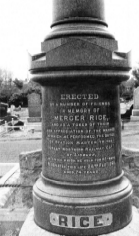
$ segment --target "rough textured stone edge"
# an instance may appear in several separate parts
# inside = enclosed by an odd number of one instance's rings
[[[131,155],[135,157],[139,157],[139,149],[129,148],[122,146],[122,154],[127,156],[131,156]]]
[[[36,225],[34,221],[34,212],[33,208],[32,208],[29,213],[21,229],[19,236],[59,236],[59,234],[52,233],[45,230]],[[138,219],[139,221],[139,212],[134,206],[133,208],[133,218],[130,224],[126,227],[120,230],[113,233],[107,234],[107,236],[139,236],[139,224]]]
[[[21,157],[23,155],[27,155],[35,153],[40,153],[41,155],[42,151],[41,149],[38,149],[33,151],[22,152],[20,153]]]

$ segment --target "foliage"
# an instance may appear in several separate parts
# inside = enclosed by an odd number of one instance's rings
[[[31,80],[30,80],[25,91],[26,94],[29,94],[34,92],[40,94],[41,96],[41,86],[37,83],[36,83]]]
[[[132,71],[131,71],[133,78],[134,76],[135,82],[135,87],[138,87],[139,85],[139,63],[137,63],[137,65],[133,67]]]
[[[18,80],[17,78],[13,81],[17,88],[19,88],[21,90],[23,87],[23,81],[22,80]]]
[[[120,88],[120,98],[123,98],[125,100],[129,100],[133,99],[133,95],[135,86],[135,83],[136,85],[134,77],[131,77],[128,81],[124,82],[121,83]]]
[[[16,93],[12,94],[9,100],[9,105],[13,105],[12,104],[16,106],[17,107],[20,105],[22,105],[23,95],[22,93]]]
[[[28,102],[27,95],[34,92],[37,93],[41,95],[41,86],[38,84],[30,80],[29,82],[20,80],[17,78],[16,77],[13,81],[13,75],[11,71],[5,69],[1,69],[0,67],[0,102],[4,102],[9,104],[9,105],[13,104],[13,105],[17,106],[21,105],[26,107],[28,104]]]
[[[10,98],[12,91],[12,72],[5,69],[1,69],[0,67],[0,102],[5,102],[7,103],[9,98]]]

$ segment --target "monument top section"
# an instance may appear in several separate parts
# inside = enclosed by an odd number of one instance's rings
[[[107,24],[105,21],[105,8],[104,10],[105,0],[53,0],[53,5],[52,28],[45,38],[41,45],[42,53],[32,56],[31,67],[32,78],[33,78],[35,82],[39,82],[41,85],[45,83],[50,84],[64,83],[69,81],[74,83],[78,81],[86,82],[86,76],[91,82],[93,77],[93,82],[97,83],[101,80],[105,81],[110,79],[111,83],[118,83],[125,80],[130,77],[128,72],[131,68],[130,61],[130,53],[119,52],[117,42],[114,36],[109,32]],[[41,74],[37,73],[41,71]]]
[[[107,25],[105,21],[104,10],[104,0],[53,0],[53,19],[52,26],[60,23],[75,22],[75,21],[78,22],[82,21],[84,22],[88,21],[93,22],[99,24]]]

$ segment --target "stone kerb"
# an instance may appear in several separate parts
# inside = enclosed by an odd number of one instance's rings
[[[135,149],[124,147],[122,147],[122,153],[123,169],[125,174],[131,182],[133,187],[133,195],[132,197],[133,201],[133,205],[139,208],[139,149]]]
[[[39,177],[42,169],[42,152],[41,150],[38,150],[34,151],[21,153],[19,157],[20,167],[21,189],[22,187],[22,200],[23,204],[29,206],[27,207],[32,207],[32,189],[34,184]]]

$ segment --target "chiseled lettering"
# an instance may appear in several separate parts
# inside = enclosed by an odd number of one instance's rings
[[[78,228],[82,229],[87,228],[95,228],[108,226],[112,224],[113,220],[113,215],[110,213],[99,215],[80,216],[70,215],[60,215],[56,213],[50,213],[50,222],[51,224],[59,227],[74,228]]]
[[[96,120],[97,121],[98,120],[99,121],[103,120],[104,121],[108,120],[107,119],[106,115],[90,115],[90,121],[92,121]]]
[[[94,226],[96,227],[100,226],[104,226],[103,225],[102,215],[98,215],[100,216],[94,216]]]
[[[81,217],[80,220],[80,226],[83,227],[89,227],[89,217]]]
[[[88,98],[89,100],[94,99],[98,99],[99,98],[98,94],[88,94]]]
[[[72,115],[74,116],[70,115],[69,116],[67,115],[68,116],[64,115],[66,116],[58,115],[60,116],[56,116],[53,118],[57,121],[63,122],[66,121],[84,121],[85,119],[84,115],[74,115],[76,116]]]
[[[64,226],[67,227],[68,226],[67,222],[68,218],[66,216],[60,215],[59,216],[59,224],[60,226]]]
[[[83,100],[81,99],[86,100],[94,100],[99,99],[99,95],[97,94],[61,94],[61,100],[77,100],[75,99],[79,100]]]

